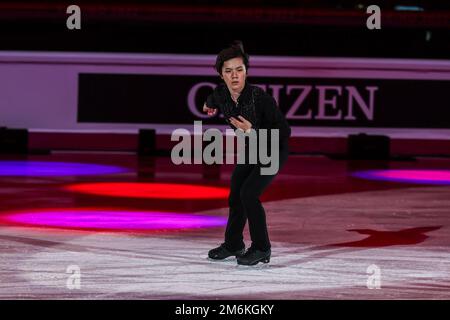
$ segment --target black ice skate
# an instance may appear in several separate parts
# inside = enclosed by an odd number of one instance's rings
[[[245,254],[243,256],[237,257],[237,263],[240,265],[255,265],[259,263],[260,262],[265,263],[269,263],[270,261],[271,251],[270,249],[266,251],[261,251],[253,248],[249,248]]]
[[[211,259],[218,260],[222,260],[231,256],[234,256],[239,257],[243,255],[245,251],[245,248],[235,251],[229,251],[222,243],[222,245],[209,251],[207,256]]]

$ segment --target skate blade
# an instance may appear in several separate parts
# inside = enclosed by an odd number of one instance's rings
[[[270,267],[269,262],[270,262],[270,258],[269,258],[258,261],[259,262],[255,263],[250,265],[240,264],[238,262],[237,267],[241,267],[242,269],[246,269],[250,268],[255,269],[266,269]]]
[[[232,256],[228,257],[224,259],[213,259],[209,257],[207,257],[207,259],[208,261],[217,263],[220,262],[234,262],[236,261],[236,257]]]

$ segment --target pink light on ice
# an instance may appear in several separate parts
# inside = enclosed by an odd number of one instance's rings
[[[373,180],[380,180],[398,182],[412,183],[433,184],[450,184],[450,170],[423,170],[401,169],[395,169],[391,170],[377,170],[361,171],[352,173],[352,176],[360,178],[368,179]]]
[[[210,216],[204,215],[167,212],[123,210],[111,209],[92,208],[74,209],[69,208],[67,209],[52,209],[30,210],[15,212],[11,212],[1,216],[1,222],[31,226],[75,229],[92,230],[137,230],[167,230],[215,227],[226,225],[226,218],[218,216]]]

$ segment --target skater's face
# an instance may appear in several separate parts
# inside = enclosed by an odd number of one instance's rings
[[[241,92],[245,85],[247,74],[246,68],[243,61],[242,57],[236,57],[225,61],[222,68],[222,72],[221,77],[225,82],[229,90],[235,92]]]

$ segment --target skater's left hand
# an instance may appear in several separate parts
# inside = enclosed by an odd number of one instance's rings
[[[246,132],[252,128],[252,124],[242,116],[238,116],[238,120],[234,117],[230,117],[230,123],[237,128],[242,130]]]

